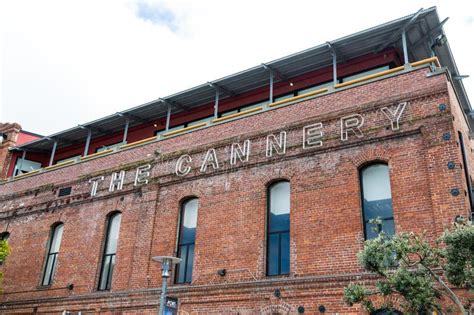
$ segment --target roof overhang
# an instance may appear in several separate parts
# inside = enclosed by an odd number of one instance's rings
[[[403,52],[401,36],[404,29],[407,38],[409,61],[421,60],[432,56],[432,47],[435,39],[444,34],[443,27],[444,21],[440,21],[435,7],[418,11],[411,15],[304,50],[273,61],[264,63],[249,69],[164,97],[130,109],[95,120],[13,148],[13,150],[29,150],[46,151],[51,149],[56,140],[58,148],[85,141],[90,130],[92,137],[118,132],[124,129],[125,121],[129,119],[129,128],[147,122],[151,122],[166,117],[169,105],[172,114],[190,110],[203,105],[213,102],[217,92],[221,100],[269,85],[269,71],[274,72],[276,81],[299,76],[332,65],[334,52],[338,55],[338,60],[348,60],[364,55],[377,52],[386,47],[394,47]],[[453,75],[460,75],[457,68],[448,43],[441,46],[435,46],[434,50],[440,61]],[[471,109],[468,97],[461,80],[454,80],[453,84],[464,112],[469,113]],[[467,115],[470,126],[474,126],[471,115]]]

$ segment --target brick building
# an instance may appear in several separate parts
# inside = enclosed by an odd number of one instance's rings
[[[367,220],[380,215],[384,231],[426,231],[434,239],[459,215],[469,217],[472,209],[470,170],[473,166],[470,135],[473,124],[469,102],[447,42],[435,7],[357,33],[83,125],[25,143],[18,140],[21,126],[0,124],[3,140],[0,149],[2,180],[0,184],[0,231],[13,250],[1,268],[5,275],[0,313],[152,313],[157,311],[161,283],[160,266],[150,258],[158,255],[177,256],[183,259],[169,279],[169,295],[176,300],[180,314],[358,314],[363,312],[342,302],[343,288],[351,281],[372,281],[375,276],[363,273],[355,257],[366,239],[374,236]]]

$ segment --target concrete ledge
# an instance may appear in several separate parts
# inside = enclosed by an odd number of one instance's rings
[[[144,144],[158,139],[158,137],[154,136],[155,137],[151,137],[147,138],[134,142],[122,145],[118,148],[122,149],[125,149],[130,148]]]
[[[82,161],[87,160],[100,156],[110,153],[114,151],[113,149],[108,149],[106,150],[89,155],[81,157],[80,160]]]
[[[67,161],[66,161],[49,166],[44,168],[44,170],[52,170],[60,168],[74,163],[76,162],[73,160],[69,160]]]
[[[263,109],[263,107],[255,107],[241,112],[222,117],[212,120],[213,123],[218,123],[222,122],[235,118],[243,116],[259,111]]]
[[[307,93],[290,98],[275,102],[268,105],[270,107],[278,106],[279,105],[294,101],[299,100],[304,98],[313,96],[324,93],[328,91],[328,88],[325,88],[321,89]]]
[[[207,121],[202,123],[194,125],[188,127],[173,131],[168,132],[163,134],[164,137],[167,137],[179,134],[192,130],[203,127],[208,125]]]

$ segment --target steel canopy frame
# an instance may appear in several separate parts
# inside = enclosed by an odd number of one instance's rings
[[[31,150],[51,150],[51,139],[58,140],[56,150],[72,144],[88,142],[92,138],[122,131],[144,123],[150,123],[159,119],[166,119],[166,129],[169,129],[170,114],[187,111],[213,102],[217,108],[219,99],[231,97],[259,88],[265,87],[269,88],[270,97],[273,98],[273,83],[274,79],[286,81],[293,77],[297,76],[329,66],[333,66],[333,76],[337,77],[337,58],[342,62],[371,52],[380,51],[393,44],[398,48],[403,48],[404,44],[396,43],[398,37],[405,35],[406,43],[414,57],[421,59],[425,57],[431,57],[424,47],[419,44],[430,42],[439,33],[443,34],[443,25],[447,19],[440,22],[435,6],[427,9],[422,9],[413,14],[295,53],[239,72],[150,102],[95,120],[13,148],[18,151]],[[456,65],[448,44],[436,48],[441,64],[446,66],[455,75],[459,75]],[[466,113],[470,112],[471,108],[461,80],[454,80],[453,84],[464,109]],[[427,30],[423,30],[419,21],[425,22]],[[469,116],[469,124],[474,127],[474,120]],[[128,122],[124,125],[124,116]],[[404,53],[406,59],[409,54]]]

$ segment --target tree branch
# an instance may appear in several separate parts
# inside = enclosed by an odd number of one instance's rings
[[[436,281],[438,281],[445,290],[447,294],[447,296],[451,298],[451,299],[459,308],[461,312],[461,314],[463,314],[467,315],[467,313],[464,307],[461,302],[456,295],[442,279],[437,275],[429,268],[422,264],[421,264],[433,277]]]

